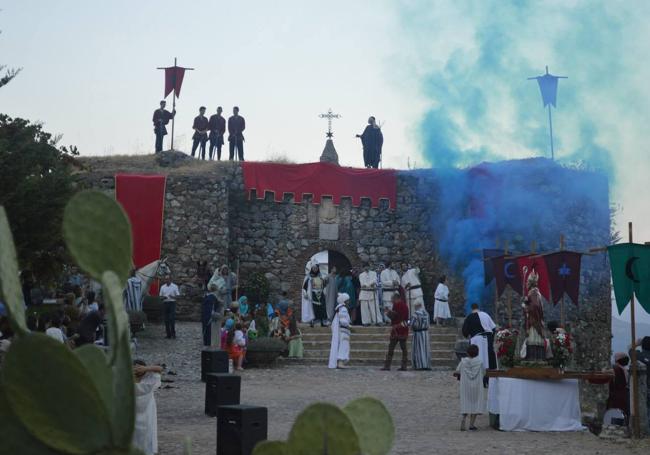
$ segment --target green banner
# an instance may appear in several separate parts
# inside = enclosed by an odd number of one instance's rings
[[[646,312],[650,313],[650,246],[641,244],[626,243],[609,246],[608,248],[614,291],[618,311],[620,315],[631,300],[633,293]]]

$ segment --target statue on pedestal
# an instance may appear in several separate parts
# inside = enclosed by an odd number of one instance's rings
[[[538,286],[539,274],[533,269],[528,273],[527,267],[524,267],[524,276],[526,280],[526,285],[523,289],[527,291],[522,301],[522,305],[525,319],[524,328],[522,332],[524,339],[520,353],[523,361],[544,362],[546,357],[544,330],[544,316],[542,298]]]

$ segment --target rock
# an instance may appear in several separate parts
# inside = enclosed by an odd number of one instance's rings
[[[158,165],[162,167],[177,167],[181,166],[188,161],[193,160],[190,156],[182,152],[173,150],[168,150],[156,154],[155,159]]]

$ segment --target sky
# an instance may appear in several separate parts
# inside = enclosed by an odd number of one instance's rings
[[[385,137],[383,167],[469,166],[484,161],[549,155],[548,120],[536,83],[526,78],[543,74],[547,64],[551,73],[569,77],[560,81],[557,108],[552,109],[557,160],[569,165],[600,169],[609,175],[618,229],[626,231],[626,222],[633,221],[636,241],[650,240],[650,206],[645,197],[650,169],[647,128],[650,123],[650,2],[640,0],[618,1],[405,1],[253,1],[236,2],[196,0],[188,3],[157,0],[96,2],[80,0],[0,0],[0,64],[24,68],[18,77],[0,91],[0,112],[44,123],[48,132],[63,134],[62,145],[77,145],[82,155],[151,154],[154,141],[151,116],[163,94],[163,73],[155,68],[172,64],[175,56],[181,66],[196,68],[186,75],[177,108],[175,148],[189,150],[192,120],[202,104],[210,115],[220,104],[228,114],[236,104],[247,121],[246,158],[253,161],[284,157],[295,162],[316,162],[324,146],[326,121],[317,116],[331,108],[343,118],[334,121],[334,140],[342,165],[362,166],[361,144],[354,134],[361,133],[370,114],[378,117]]]

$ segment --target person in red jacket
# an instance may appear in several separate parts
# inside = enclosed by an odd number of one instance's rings
[[[399,371],[407,371],[407,361],[408,357],[406,344],[409,332],[408,321],[409,311],[407,305],[399,294],[394,294],[392,298],[392,309],[385,308],[385,313],[391,321],[391,326],[390,339],[388,351],[384,366],[381,370],[390,370],[395,348],[399,341],[400,348],[402,352],[401,367]]]

